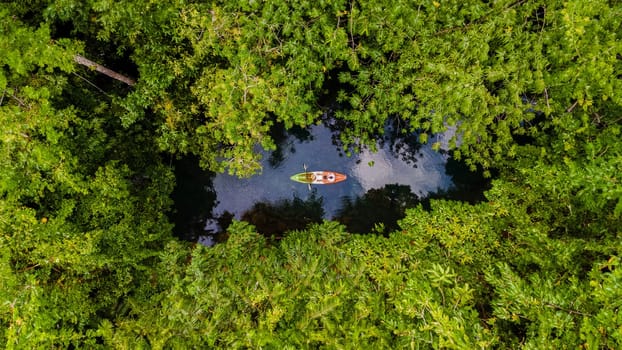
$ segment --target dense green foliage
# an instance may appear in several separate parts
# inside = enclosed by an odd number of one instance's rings
[[[622,348],[622,267],[622,5],[618,0],[520,1],[265,1],[31,0],[0,3],[0,342],[8,348],[385,348]],[[169,157],[194,154],[206,169],[248,176],[259,169],[257,146],[276,147],[269,135],[276,125],[303,127],[324,122],[339,126],[342,146],[351,151],[373,145],[388,123],[426,143],[431,135],[454,125],[458,130],[451,146],[453,156],[482,171],[498,170],[484,202],[473,204],[433,199],[430,211],[420,206],[407,209],[405,218],[386,236],[348,233],[346,227],[329,221],[289,233],[279,242],[268,240],[246,222],[233,222],[226,242],[209,249],[175,240],[168,217],[175,180]],[[73,62],[77,53],[138,80],[130,88]]]

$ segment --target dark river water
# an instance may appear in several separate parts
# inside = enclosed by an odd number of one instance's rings
[[[178,186],[174,195],[178,213],[176,217],[178,235],[210,245],[217,240],[217,233],[225,230],[227,223],[234,219],[244,219],[256,225],[259,231],[267,235],[278,236],[290,229],[304,228],[306,224],[324,219],[335,219],[346,224],[351,231],[369,231],[379,223],[393,227],[405,208],[432,194],[445,193],[455,186],[451,176],[445,172],[449,157],[443,150],[452,135],[451,131],[437,135],[425,145],[409,145],[404,142],[386,140],[379,142],[377,153],[366,150],[348,157],[335,145],[333,132],[325,126],[315,126],[305,130],[304,136],[284,135],[279,141],[278,152],[262,152],[262,174],[243,179],[225,174],[210,174],[181,165],[176,169]],[[308,170],[330,170],[346,174],[349,179],[340,183],[328,185],[313,185],[311,191],[307,185],[289,180],[291,175],[304,171],[305,163]],[[441,142],[441,152],[433,151],[430,145],[435,142]]]

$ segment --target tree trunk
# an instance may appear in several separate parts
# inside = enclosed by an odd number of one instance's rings
[[[118,73],[107,68],[84,57],[79,55],[74,55],[74,61],[80,64],[88,67],[119,81],[123,82],[133,87],[137,82],[131,78]]]

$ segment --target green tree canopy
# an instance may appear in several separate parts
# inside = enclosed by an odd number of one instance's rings
[[[263,1],[33,0],[3,2],[0,6],[0,326],[0,342],[8,348],[318,348],[622,348],[621,286],[622,212],[622,39],[622,4],[616,0],[492,1]],[[234,222],[228,229],[229,240],[210,249],[173,239],[170,195],[175,183],[170,159],[189,154],[199,157],[204,168],[247,176],[259,170],[259,147],[275,148],[270,132],[275,125],[303,128],[323,121],[339,129],[339,140],[347,152],[374,146],[388,123],[409,138],[416,132],[421,143],[452,125],[456,130],[450,154],[475,169],[497,171],[484,201],[474,204],[432,199],[429,210],[409,204],[404,218],[385,235],[355,235],[336,222],[325,222],[287,233],[280,242],[268,241],[246,222]],[[137,81],[129,86],[76,63],[77,54]]]
[[[74,73],[73,56],[78,44],[67,40],[52,41],[49,28],[43,24],[34,31],[3,9],[0,13],[0,91],[0,228],[0,256],[2,261],[0,317],[3,330],[0,337],[9,348],[93,346],[96,341],[93,335],[101,318],[127,309],[129,295],[140,296],[140,290],[148,286],[151,276],[145,267],[152,264],[164,242],[170,237],[170,225],[164,211],[170,207],[169,195],[173,183],[170,170],[160,163],[156,146],[137,126],[123,129],[105,96],[95,91]]]
[[[320,121],[325,113],[345,126],[340,138],[345,147],[374,146],[376,136],[388,121],[398,121],[404,132],[420,131],[422,143],[431,134],[444,130],[448,125],[458,125],[457,142],[463,144],[456,156],[466,156],[468,163],[489,168],[501,160],[516,155],[516,136],[533,135],[563,123],[564,111],[585,113],[587,119],[606,123],[612,109],[620,108],[620,82],[614,73],[620,69],[620,7],[617,2],[551,1],[494,1],[391,2],[377,1],[355,2],[339,0],[319,3],[222,1],[201,4],[179,1],[156,4],[144,1],[52,1],[40,7],[42,19],[57,26],[72,21],[72,35],[88,38],[87,47],[112,46],[106,56],[128,55],[139,72],[137,88],[119,102],[127,109],[121,117],[125,126],[149,117],[158,127],[158,143],[162,149],[180,154],[193,153],[200,156],[205,167],[245,175],[258,171],[257,143],[268,149],[275,147],[268,134],[273,124],[307,126]],[[544,112],[544,118],[536,118],[534,111]]]

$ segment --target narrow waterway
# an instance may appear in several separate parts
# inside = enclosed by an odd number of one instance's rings
[[[303,165],[307,165],[308,170],[330,170],[345,173],[349,177],[345,182],[329,185],[314,185],[318,196],[323,198],[325,218],[330,219],[336,214],[340,207],[341,201],[344,196],[354,197],[362,195],[370,189],[377,189],[389,184],[409,185],[412,192],[420,197],[424,197],[430,193],[448,189],[452,183],[451,178],[445,174],[445,166],[448,156],[435,151],[428,145],[423,145],[414,156],[416,162],[406,161],[413,155],[402,155],[393,153],[386,144],[375,153],[367,150],[349,157],[343,155],[332,143],[332,133],[327,127],[315,126],[310,129],[312,139],[308,141],[299,141],[293,136],[289,136],[283,151],[283,160],[274,166],[269,163],[270,152],[263,152],[263,170],[261,174],[245,179],[225,174],[219,174],[214,179],[214,187],[218,202],[214,210],[215,215],[228,211],[239,215],[249,209],[257,202],[275,202],[282,199],[296,197],[304,199],[311,194],[307,185],[294,182],[289,179],[291,175],[304,171]]]
[[[403,144],[399,146],[386,140],[380,143],[377,153],[366,150],[347,158],[333,142],[333,132],[325,126],[312,126],[304,139],[290,134],[280,141],[276,159],[274,153],[262,152],[263,173],[244,179],[224,174],[218,174],[213,178],[212,187],[209,191],[216,196],[215,204],[205,221],[205,232],[217,232],[223,228],[219,226],[217,219],[228,216],[240,219],[259,203],[283,203],[283,201],[313,201],[321,203],[323,219],[332,219],[339,215],[345,202],[360,198],[373,189],[381,189],[388,185],[398,185],[401,190],[408,188],[415,198],[423,198],[432,193],[448,190],[452,185],[452,178],[444,172],[448,157],[446,153],[432,150],[430,144],[437,141],[445,145],[451,133],[438,135],[426,145],[419,145],[415,148]],[[291,181],[289,176],[304,171],[304,164],[309,171],[318,170],[330,170],[346,174],[349,179],[340,183],[328,185],[314,185],[311,192],[307,185]],[[202,242],[210,245],[211,237],[203,235]]]

